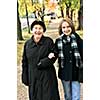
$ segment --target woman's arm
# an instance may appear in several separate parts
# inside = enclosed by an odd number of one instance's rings
[[[26,54],[26,45],[25,43],[24,47],[22,59],[22,83],[26,85],[27,87],[29,85],[28,76],[28,64]]]
[[[50,43],[48,47],[49,47],[49,52],[50,52],[48,56],[49,57],[46,57],[40,60],[41,61],[37,64],[38,66],[38,68],[48,68],[52,66],[53,66],[53,65],[55,62],[57,58],[56,59],[55,52],[55,46],[53,40],[51,39]]]
[[[81,59],[83,63],[83,40],[76,32],[75,35],[77,40],[78,48],[81,58]]]

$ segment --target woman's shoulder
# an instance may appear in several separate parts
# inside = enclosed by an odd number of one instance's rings
[[[32,38],[30,38],[26,40],[24,44],[26,45],[31,43],[32,42]]]
[[[75,35],[77,39],[82,39],[78,33],[74,33],[74,35]]]
[[[57,42],[61,40],[61,37],[60,36],[56,38],[55,41]]]
[[[27,39],[25,43],[26,43],[26,44],[31,42],[32,40],[31,39]]]
[[[78,35],[80,34],[75,33],[76,38],[78,45],[83,45],[83,39]]]

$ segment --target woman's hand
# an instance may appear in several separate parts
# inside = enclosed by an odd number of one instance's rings
[[[55,58],[54,53],[50,53],[48,56],[49,59],[52,59],[54,56]]]

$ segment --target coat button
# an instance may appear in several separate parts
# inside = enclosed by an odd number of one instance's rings
[[[72,53],[72,51],[69,51],[69,53]]]
[[[72,63],[72,60],[71,60],[68,62]]]

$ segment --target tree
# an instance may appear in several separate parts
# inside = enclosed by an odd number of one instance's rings
[[[84,29],[83,28],[83,0],[80,0],[80,8],[78,13],[79,15],[78,19],[79,21],[79,25],[78,30]]]
[[[76,29],[79,27],[79,30],[81,26],[82,28],[82,12],[81,14],[82,10],[81,3],[82,0],[62,0],[62,1],[66,6],[66,17],[68,17],[72,19],[75,25]],[[78,14],[78,18],[77,16]]]
[[[29,24],[28,15],[27,5],[25,1],[26,0],[24,0],[26,13],[27,22],[28,28],[28,33],[30,33],[30,28]]]
[[[21,17],[25,16],[27,20],[28,32],[29,34],[30,32],[29,19],[28,17],[29,13],[32,13],[34,9],[33,10],[32,1],[28,0],[18,0],[19,2],[19,13],[20,17]]]
[[[44,21],[44,13],[45,9],[44,0],[42,0],[42,4],[41,15],[41,20]]]
[[[19,17],[18,6],[19,8],[18,0],[17,3],[17,40],[23,40],[21,27],[21,23]]]
[[[32,4],[33,7],[33,0],[31,0]]]
[[[58,3],[58,4],[60,7],[61,12],[61,16],[64,17],[64,11],[63,13],[64,8],[64,4],[62,0],[59,0]]]
[[[71,7],[71,0],[64,0],[66,7],[66,17],[71,18],[70,13],[69,12],[71,11],[69,11]]]

